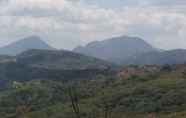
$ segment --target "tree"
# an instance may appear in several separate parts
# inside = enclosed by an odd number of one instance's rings
[[[5,118],[29,118],[29,117],[30,112],[36,111],[42,108],[45,108],[45,106],[49,105],[49,101],[51,100],[51,96],[50,95],[46,89],[33,84],[29,83],[13,82],[13,88],[11,89],[15,89],[12,92],[7,94],[1,98],[0,102],[0,106],[5,109],[5,110],[10,111],[7,117],[6,115]]]
[[[98,101],[96,101],[95,106],[96,104],[97,108],[101,108],[102,113],[103,117],[104,118],[112,118],[112,114],[114,107],[116,104],[109,93],[109,92],[102,91],[100,95],[98,97]]]
[[[78,95],[76,89],[77,88],[73,88],[75,87],[70,85],[68,88],[68,93],[71,103],[73,111],[75,114],[76,118],[81,118],[80,109],[79,104],[79,100]]]

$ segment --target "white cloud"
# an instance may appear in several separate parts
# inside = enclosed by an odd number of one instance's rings
[[[186,21],[186,8],[184,5],[178,6],[178,2],[176,5],[169,8],[166,6],[158,6],[159,3],[152,3],[157,5],[148,5],[145,7],[140,5],[136,6],[128,6],[117,8],[104,8],[89,4],[89,6],[80,0],[8,0],[8,2],[0,4],[0,36],[3,38],[0,41],[1,44],[6,44],[18,38],[34,34],[39,35],[44,38],[55,46],[61,48],[73,48],[73,47],[83,43],[84,44],[91,41],[96,40],[102,39],[113,36],[126,34],[138,36],[144,38],[149,42],[161,48],[182,48],[186,47]]]

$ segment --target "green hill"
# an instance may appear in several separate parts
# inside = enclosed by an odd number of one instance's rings
[[[24,52],[14,57],[6,56],[1,56],[0,59],[0,80],[3,80],[2,84],[0,81],[0,84],[4,87],[3,83],[7,83],[7,81],[17,80],[18,81],[39,80],[67,80],[76,79],[74,80],[81,79],[91,79],[100,74],[110,74],[109,72],[111,67],[114,67],[114,65],[105,61],[75,53],[68,51],[63,51],[43,50],[33,49]]]
[[[42,50],[32,49],[34,50],[29,50],[24,52],[16,56],[17,63],[19,63],[31,66],[32,67],[42,68],[51,69],[61,69],[65,70],[82,69],[106,69],[112,66],[112,64],[105,61],[100,60],[95,58],[86,56],[76,53],[68,51],[62,50],[64,51],[50,50]]]

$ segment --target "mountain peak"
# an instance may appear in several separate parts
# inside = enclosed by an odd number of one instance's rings
[[[14,42],[4,47],[0,48],[0,54],[12,55],[16,55],[27,50],[34,49],[43,49],[54,50],[54,48],[53,48],[43,41],[40,37],[36,36],[28,36],[30,37],[26,37],[17,41],[18,42]]]

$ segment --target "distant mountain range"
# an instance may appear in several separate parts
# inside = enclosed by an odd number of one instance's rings
[[[9,55],[14,56],[20,53],[30,49],[43,49],[54,50],[54,48],[50,46],[46,43],[39,38],[41,37],[35,36],[29,36],[31,37],[27,37],[18,41],[8,45],[0,48],[0,55]]]
[[[186,62],[186,50],[182,49],[174,49],[176,50],[162,51],[157,51],[141,54],[135,57],[132,57],[127,60],[125,60],[124,59],[123,64],[126,64],[131,65],[129,64],[138,65],[152,65],[157,64],[159,65],[172,64],[170,65],[175,64],[185,64]]]
[[[36,36],[30,36],[32,37],[25,38],[9,45],[4,47],[0,48],[0,63],[11,61],[18,61],[19,63],[23,63],[37,67],[47,68],[68,69],[76,69],[97,68],[95,67],[101,68],[105,68],[111,65],[110,63],[114,63],[120,65],[151,65],[158,64],[156,65],[171,64],[181,64],[186,63],[186,50],[182,49],[172,50],[167,51],[158,49],[152,46],[146,42],[142,39],[137,37],[132,37],[124,36],[107,39],[102,41],[98,41],[90,43],[85,46],[77,47],[73,51],[57,50],[50,46],[38,37]],[[10,55],[8,56],[2,56],[4,55]]]
[[[155,64],[159,65],[170,64],[182,64],[186,62],[186,50],[182,49],[172,50],[167,51],[155,48],[146,42],[142,39],[135,37],[121,36],[123,37],[117,37],[109,39],[102,41],[93,42],[83,47],[78,47],[74,49],[75,52],[98,58],[99,58],[112,62],[122,65],[132,65],[130,64],[139,65],[151,65]]]
[[[128,58],[133,58],[137,55],[144,54],[144,53],[155,52],[159,50],[155,48],[150,45],[143,40],[137,37],[120,36],[122,37],[117,37],[109,39],[107,39],[103,41],[98,41],[90,43],[87,45],[83,47],[78,47],[74,49],[74,53],[75,52],[99,58],[112,62],[120,64],[123,64],[124,61],[130,59]]]

